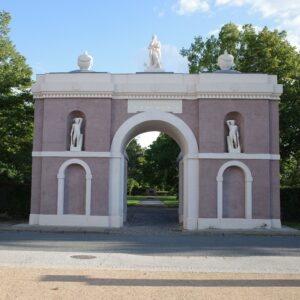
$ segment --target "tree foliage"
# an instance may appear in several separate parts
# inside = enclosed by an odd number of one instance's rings
[[[145,160],[144,175],[145,179],[151,187],[155,187],[157,189],[171,191],[176,193],[178,190],[178,170],[176,161],[180,152],[180,149],[176,142],[167,135],[162,132],[155,141],[145,151]]]
[[[126,151],[128,158],[128,172],[127,189],[130,196],[134,188],[138,188],[145,184],[144,176],[143,175],[143,171],[145,160],[144,153],[144,149],[138,144],[137,139],[132,139],[128,145],[126,149]]]
[[[182,49],[181,54],[187,58],[189,62],[189,69],[190,73],[196,73],[208,71],[210,72],[218,69],[216,62],[219,55],[223,53],[226,48],[235,58],[235,69],[241,72],[250,73],[261,73],[274,74],[278,76],[278,82],[283,85],[283,92],[280,103],[280,149],[282,161],[281,168],[283,185],[289,184],[293,181],[293,185],[300,185],[300,75],[300,54],[286,39],[286,32],[276,30],[272,31],[265,27],[262,30],[258,31],[250,24],[245,25],[241,28],[232,23],[223,25],[217,37],[213,35],[205,40],[201,36],[195,37],[194,41],[188,49]]]
[[[30,180],[31,168],[31,157],[33,129],[33,101],[29,89],[32,83],[31,78],[32,72],[31,68],[27,65],[25,59],[16,49],[9,37],[9,24],[11,17],[8,12],[2,11],[0,14],[0,154],[0,175],[3,180],[12,179],[17,182],[24,182]]]
[[[178,193],[178,176],[177,159],[180,152],[180,149],[176,142],[167,135],[162,132],[157,139],[147,148],[142,148],[138,143],[136,139],[133,139],[128,145],[126,150],[128,158],[128,173],[127,188],[129,196],[134,189],[141,189],[144,193],[147,188],[153,188],[157,190],[166,190],[174,193]]]

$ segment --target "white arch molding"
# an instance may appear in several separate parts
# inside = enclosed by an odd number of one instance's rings
[[[57,176],[58,182],[58,187],[57,208],[57,215],[63,215],[64,213],[64,196],[65,174],[65,170],[71,165],[76,164],[81,166],[84,168],[86,175],[86,185],[85,206],[85,214],[86,216],[90,216],[91,212],[91,186],[92,174],[90,168],[87,163],[79,159],[70,159],[66,161],[60,166]]]
[[[170,113],[159,111],[146,111],[135,115],[125,121],[118,129],[113,138],[111,146],[111,152],[109,182],[109,205],[110,227],[119,227],[123,226],[123,218],[125,190],[124,183],[124,170],[125,164],[124,151],[126,146],[130,139],[139,134],[147,131],[156,130],[165,132],[173,138],[180,146],[184,155],[183,158],[183,197],[184,201],[183,214],[183,228],[193,230],[197,229],[198,214],[199,208],[199,174],[198,145],[196,139],[192,131],[186,123],[178,117]]]
[[[243,171],[245,178],[245,218],[248,219],[252,219],[252,184],[253,180],[250,169],[243,163],[239,161],[233,160],[234,161],[229,161],[225,163],[221,166],[219,170],[216,178],[217,182],[217,215],[218,219],[222,219],[223,217],[223,175],[226,169],[233,166],[238,167]]]

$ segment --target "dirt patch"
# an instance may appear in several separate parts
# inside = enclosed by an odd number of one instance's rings
[[[106,270],[37,268],[27,268],[1,267],[0,272],[0,299],[165,299],[240,299],[262,299],[267,300],[288,299],[300,299],[300,275],[241,274],[214,274],[171,272],[161,272]]]

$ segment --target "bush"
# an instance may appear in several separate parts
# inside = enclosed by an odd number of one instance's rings
[[[31,188],[30,184],[19,184],[10,182],[8,183],[0,183],[0,214],[6,214],[11,217],[28,217],[30,212],[30,208]]]
[[[281,204],[281,217],[282,221],[300,221],[300,188],[291,188],[285,187],[287,188],[281,188],[280,192]]]

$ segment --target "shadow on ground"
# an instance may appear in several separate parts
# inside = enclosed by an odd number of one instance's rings
[[[150,287],[152,286],[163,287],[167,286],[172,287],[176,286],[177,287],[300,287],[300,280],[296,279],[257,279],[253,280],[246,279],[242,280],[236,279],[220,279],[216,280],[212,279],[205,279],[201,280],[197,279],[192,279],[188,280],[182,279],[127,279],[105,278],[92,278],[87,276],[65,275],[47,275],[41,277],[40,281],[47,282],[71,282],[82,283],[87,284],[93,286],[135,286]]]

